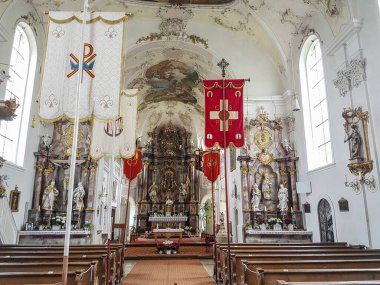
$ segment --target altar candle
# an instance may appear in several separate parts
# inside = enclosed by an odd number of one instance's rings
[[[38,208],[38,211],[42,210],[41,209],[40,205]]]
[[[265,205],[264,209],[265,213],[267,211],[267,207]]]
[[[291,207],[291,212],[293,212],[293,207]]]

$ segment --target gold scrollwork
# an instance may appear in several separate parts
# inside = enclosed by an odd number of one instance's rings
[[[55,169],[53,165],[51,165],[47,166],[45,169],[44,167],[43,174],[44,174],[46,175],[54,172],[54,168]]]
[[[43,172],[44,168],[45,167],[41,164],[37,163],[35,166],[37,172],[41,174]]]
[[[270,146],[271,146],[273,142],[271,133],[267,130],[263,129],[265,130],[260,130],[254,134],[254,136],[253,140],[256,146],[261,149],[266,149]]]
[[[288,172],[287,172],[286,168],[280,168],[279,172],[280,174],[280,176],[286,176]]]
[[[351,173],[355,175],[360,177],[360,179],[372,171],[373,167],[373,161],[366,161],[368,162],[364,162],[352,163],[347,165]]]
[[[294,168],[289,168],[289,170],[288,170],[291,176],[295,176],[296,174],[296,169]]]
[[[268,153],[264,148],[258,155],[257,153],[257,157],[260,162],[264,164],[268,164],[272,163],[273,159],[273,155],[272,153]]]
[[[242,173],[242,174],[247,175],[249,171],[248,167],[244,166],[241,166],[240,169]]]

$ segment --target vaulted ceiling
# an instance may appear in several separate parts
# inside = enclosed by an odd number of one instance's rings
[[[247,46],[256,46],[268,57],[282,83],[282,93],[289,88],[289,60],[291,49],[290,43],[296,36],[305,37],[312,31],[318,31],[318,27],[312,25],[314,18],[324,22],[332,35],[337,35],[350,19],[350,11],[346,0],[183,0],[179,0],[179,4],[168,4],[169,0],[161,0],[157,1],[90,0],[90,11],[124,11],[133,13],[133,19],[127,24],[128,42],[125,56],[126,64],[124,70],[124,88],[140,88],[139,115],[139,135],[143,135],[157,125],[172,121],[194,130],[194,138],[203,132],[203,102],[202,89],[198,81],[207,78],[218,78],[220,73],[217,63],[222,56],[218,48],[225,48],[219,45],[217,34],[221,32],[226,35],[226,46],[231,45],[236,47],[237,51],[232,51],[232,58],[239,58],[235,53]],[[73,0],[29,0],[36,8],[40,18],[47,19],[43,12],[51,10],[82,10],[83,1]],[[257,88],[254,93],[270,93],[260,88],[260,83],[256,83],[253,88]],[[236,35],[234,45],[231,34]],[[234,70],[230,70],[231,77]],[[245,63],[243,58],[241,64]]]

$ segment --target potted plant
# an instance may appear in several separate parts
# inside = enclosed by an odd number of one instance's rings
[[[288,216],[290,215],[286,216],[285,215],[284,221],[286,225],[288,230],[291,231],[295,230],[294,229],[293,220],[292,216]]]
[[[62,216],[54,216],[56,217],[52,217],[51,220],[52,229],[55,230],[60,230],[62,226],[64,226],[66,222],[66,217]]]
[[[260,215],[258,215],[255,220],[257,225],[258,225],[261,230],[266,230],[266,223],[267,221],[265,217]]]
[[[87,221],[83,224],[83,230],[88,231],[92,229],[92,224]]]
[[[248,222],[246,224],[245,222],[244,228],[246,231],[249,230],[253,229],[252,228],[252,224]]]
[[[158,244],[156,248],[158,253],[162,254],[163,253],[169,254],[174,253],[178,253],[180,245],[177,243],[170,240],[165,240],[165,241],[159,244]]]
[[[41,218],[40,218],[37,223],[38,229],[40,230],[44,230],[48,225],[48,220]]]
[[[282,230],[282,220],[278,218],[270,218],[269,220],[268,218],[268,223],[273,229],[274,230]]]

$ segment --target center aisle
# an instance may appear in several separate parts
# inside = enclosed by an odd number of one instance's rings
[[[131,271],[122,282],[122,285],[142,285],[146,284],[153,285],[174,285],[175,283],[178,285],[215,285],[214,281],[208,274],[200,261],[195,259],[164,259],[162,260],[144,260],[138,261]]]

